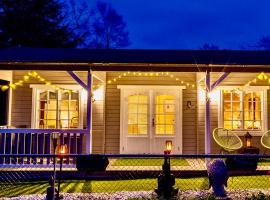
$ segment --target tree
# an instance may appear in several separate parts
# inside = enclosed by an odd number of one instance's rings
[[[69,24],[64,22],[64,11],[63,13],[64,5],[62,2],[55,0],[0,0],[0,47],[45,47],[49,48],[62,47],[75,47],[79,42],[74,33],[70,29]]]
[[[91,30],[91,33],[88,46],[92,48],[107,48],[105,49],[114,48],[121,48],[126,47],[130,45],[129,34],[127,30],[126,32],[126,24],[124,21],[122,16],[118,14],[116,10],[109,4],[105,2],[101,1],[98,1],[96,5],[96,9],[92,10],[93,14],[94,13],[93,17],[93,21],[90,26]]]
[[[200,46],[200,50],[219,50],[220,49],[219,46],[213,44],[207,43],[205,43],[201,48]]]
[[[266,50],[270,50],[270,36],[264,36],[260,38],[255,46],[256,47],[260,49]]]

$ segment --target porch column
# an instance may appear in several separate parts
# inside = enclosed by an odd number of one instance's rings
[[[205,86],[206,86],[205,99],[205,154],[210,154],[211,152],[211,137],[210,120],[210,102],[209,93],[211,92],[210,77],[210,72],[208,71],[206,71]]]
[[[86,134],[86,153],[88,154],[92,153],[92,80],[92,75],[91,71],[88,71],[87,86],[87,120],[87,126],[88,134]]]

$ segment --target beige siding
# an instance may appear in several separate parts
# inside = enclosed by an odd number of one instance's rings
[[[119,153],[120,139],[120,91],[117,87],[117,85],[181,85],[179,81],[175,81],[175,78],[165,77],[167,76],[162,77],[138,76],[134,76],[130,75],[130,76],[123,77],[116,82],[114,82],[111,84],[107,84],[106,89],[105,107],[106,111],[106,129],[105,152],[108,153]],[[196,133],[196,98],[197,100],[196,88],[189,88],[183,90],[183,109],[182,107],[183,115],[183,153],[196,153],[196,140],[197,142]],[[196,73],[170,73],[173,74],[180,79],[191,84],[195,84],[196,80]],[[107,72],[107,80],[114,79],[112,78],[117,77],[121,73],[116,72]],[[187,101],[191,101],[191,108],[187,108]]]
[[[11,125],[18,128],[23,127],[30,128],[31,126],[32,99],[32,89],[30,88],[30,84],[43,84],[33,79],[31,79],[21,87],[17,87],[17,88],[13,93],[12,103],[11,120]],[[104,97],[102,100],[96,101],[93,104],[93,153],[103,153],[104,133],[105,130],[104,125]],[[54,72],[46,71],[37,71],[41,76],[52,83],[57,85],[64,84],[77,84],[67,72],[63,71],[52,71]],[[15,82],[23,79],[23,75],[27,74],[29,71],[14,71],[13,76],[13,81]],[[86,82],[87,78],[87,72],[77,72],[77,74],[82,80]],[[95,85],[100,83],[100,81],[94,78],[93,83]],[[86,122],[84,122],[84,127],[86,126]],[[83,112],[86,113],[86,110]]]

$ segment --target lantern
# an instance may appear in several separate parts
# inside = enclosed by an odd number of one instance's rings
[[[172,150],[172,141],[170,140],[166,140],[165,143],[166,150],[163,152],[166,154],[170,154]]]
[[[245,138],[245,146],[248,148],[252,146],[252,139],[251,141],[252,137],[248,131],[244,136]]]

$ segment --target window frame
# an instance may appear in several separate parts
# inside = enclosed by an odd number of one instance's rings
[[[61,92],[54,89],[50,86],[39,84],[32,84],[31,83],[30,88],[32,88],[32,104],[31,123],[31,128],[38,128],[39,130],[38,121],[38,113],[37,109],[38,107],[37,103],[38,100],[37,95],[39,90],[43,90],[47,91],[49,90],[53,91],[57,91],[57,96],[59,96],[59,92]],[[83,119],[85,103],[83,97],[82,92],[83,94],[83,88],[77,85],[64,85],[59,84],[58,86],[67,89],[74,90],[78,90],[79,94],[79,121],[78,128],[67,128],[70,129],[82,129],[83,127]],[[57,127],[56,127],[56,129],[61,129]],[[55,124],[58,126],[58,123]],[[66,128],[61,128],[64,129],[68,129]],[[58,115],[59,115],[58,111],[57,114]]]
[[[261,91],[262,93],[261,106],[261,112],[262,112],[261,116],[262,126],[261,124],[262,129],[261,130],[243,129],[245,128],[238,130],[230,130],[233,132],[240,136],[241,136],[245,135],[247,131],[251,133],[255,136],[261,136],[264,132],[268,130],[268,112],[267,107],[268,109],[267,102],[267,92],[270,87],[268,86],[246,86],[248,87],[243,87],[240,95],[240,99],[242,99],[240,106],[241,106],[243,110],[244,102],[244,97],[243,92],[256,92]],[[223,95],[223,90],[233,90],[234,88],[238,88],[242,86],[221,86],[216,90],[219,90],[220,99],[219,103],[219,107],[218,118],[219,118],[218,123],[218,127],[224,127],[224,114]],[[241,121],[244,122],[244,112],[242,109]],[[241,125],[244,126],[244,125],[245,124]]]

